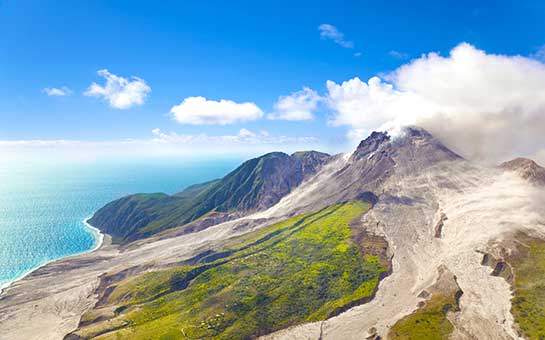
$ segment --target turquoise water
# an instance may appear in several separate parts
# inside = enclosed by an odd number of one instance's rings
[[[22,162],[0,163],[0,287],[18,278],[33,269],[53,260],[91,250],[97,244],[97,236],[82,222],[107,202],[127,194],[139,192],[157,192],[176,193],[188,185],[221,177],[240,164],[240,160],[228,160],[172,162],[172,160],[126,161],[55,163]]]

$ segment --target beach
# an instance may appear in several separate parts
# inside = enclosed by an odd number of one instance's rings
[[[92,217],[88,217],[83,220],[83,224],[89,229],[95,238],[95,245],[90,249],[82,252],[78,254],[70,255],[62,258],[49,261],[39,265],[38,266],[27,271],[22,274],[11,281],[7,282],[0,286],[0,303],[4,291],[16,282],[23,279],[27,276],[31,274],[35,271],[53,262],[72,257],[77,256],[100,249],[104,241],[104,234],[100,232],[101,231],[93,226],[87,222]]]

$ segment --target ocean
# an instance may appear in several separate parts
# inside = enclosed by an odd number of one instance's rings
[[[92,250],[99,241],[97,234],[84,223],[95,211],[110,201],[128,194],[143,192],[155,192],[176,193],[189,185],[222,177],[241,163],[241,159],[209,160],[185,160],[149,159],[151,160],[129,161],[114,160],[95,162],[47,162],[17,161],[0,163],[0,287],[4,286],[42,265],[54,260]]]

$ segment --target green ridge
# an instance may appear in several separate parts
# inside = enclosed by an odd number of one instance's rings
[[[148,237],[171,228],[185,225],[213,213],[245,212],[254,209],[260,209],[271,206],[292,189],[301,183],[305,176],[314,173],[318,167],[329,159],[330,155],[310,151],[297,153],[292,156],[278,152],[274,152],[246,161],[236,169],[221,179],[191,186],[180,193],[171,196],[162,193],[130,195],[111,202],[96,212],[89,222],[94,226],[112,236],[115,242],[126,243],[139,239]]]

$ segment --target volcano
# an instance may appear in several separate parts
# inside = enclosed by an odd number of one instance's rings
[[[517,159],[497,167],[486,167],[462,158],[421,127],[408,127],[394,137],[385,132],[374,132],[351,153],[332,156],[318,152],[274,153],[248,161],[222,179],[194,186],[174,196],[161,194],[130,196],[113,202],[98,211],[90,222],[107,234],[105,244],[95,252],[64,259],[45,266],[5,290],[0,301],[0,333],[7,339],[18,339],[25,329],[38,329],[45,338],[87,339],[160,338],[369,339],[494,339],[539,338],[545,334],[545,299],[542,293],[545,282],[545,208],[545,170],[531,160]]]

